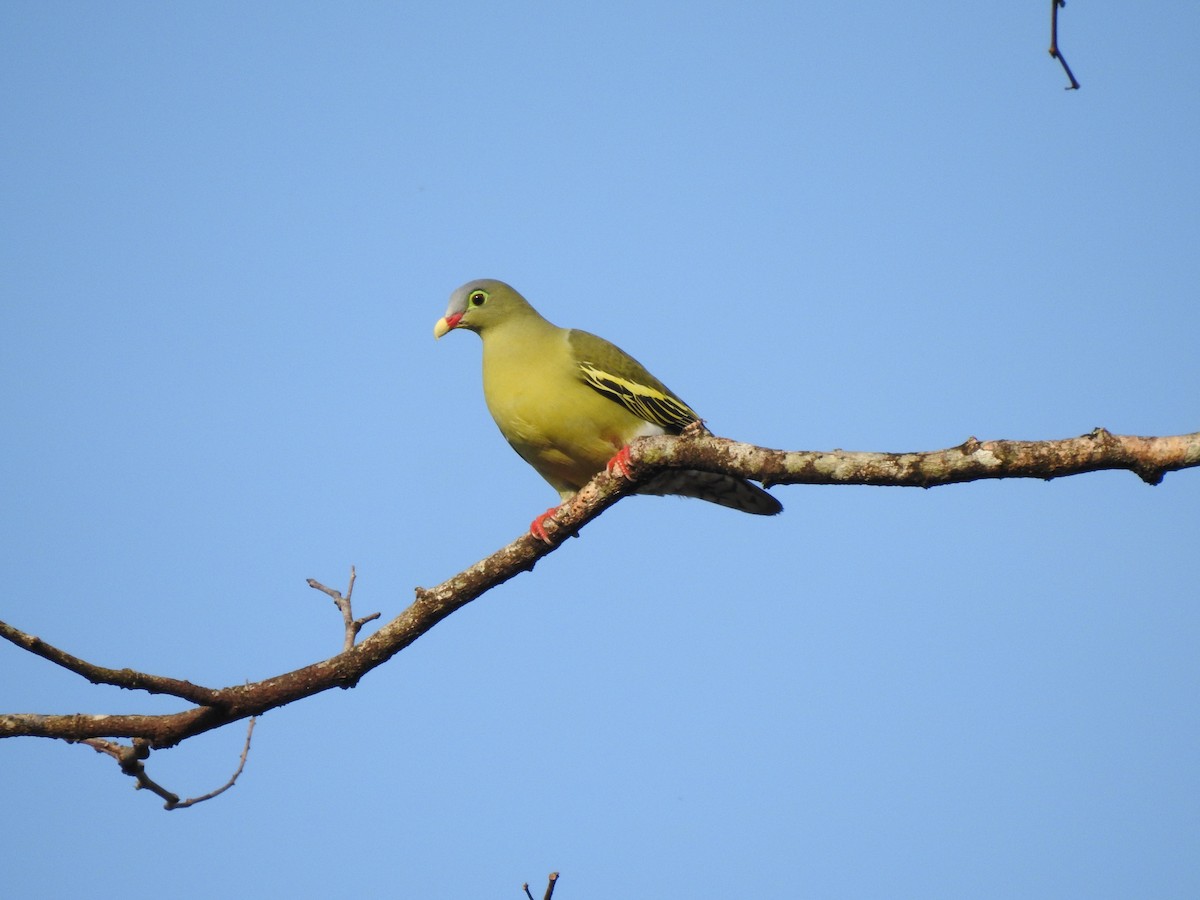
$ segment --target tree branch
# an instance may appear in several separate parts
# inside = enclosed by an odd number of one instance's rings
[[[0,737],[32,736],[83,742],[111,755],[146,788],[155,789],[140,767],[151,750],[171,747],[188,738],[333,688],[353,688],[365,674],[387,661],[447,617],[487,591],[525,571],[613,504],[666,468],[688,468],[752,478],[767,485],[800,484],[929,487],[993,478],[1055,478],[1102,470],[1129,470],[1149,484],[1158,484],[1167,472],[1200,466],[1200,432],[1164,437],[1116,436],[1101,428],[1079,437],[1043,442],[969,439],[957,447],[926,452],[892,453],[775,450],[715,437],[698,427],[679,437],[664,436],[638,439],[629,447],[630,477],[602,471],[546,522],[550,545],[527,533],[432,589],[417,588],[414,603],[359,644],[353,643],[363,625],[379,614],[355,620],[349,605],[355,573],[345,596],[310,579],[310,585],[330,595],[343,613],[344,651],[329,659],[258,682],[216,689],[127,669],[110,669],[83,661],[0,621],[0,637],[96,683],[175,696],[194,705],[180,712],[158,715],[56,715],[17,713],[0,715]],[[110,742],[111,738],[132,739],[132,747]],[[171,804],[173,793],[154,790]]]
[[[33,654],[41,657],[83,677],[93,684],[106,684],[130,690],[139,690],[154,694],[169,694],[199,705],[217,705],[219,701],[218,692],[189,682],[135,671],[127,668],[118,670],[95,665],[62,651],[34,636],[26,634],[0,621],[0,636]]]
[[[343,616],[344,634],[343,643],[343,652],[352,648],[362,627],[367,623],[380,618],[381,612],[376,612],[357,619],[353,617],[351,600],[356,577],[355,567],[351,566],[347,591],[344,596],[337,590],[330,588],[311,578],[306,580],[309,586],[330,596],[336,606]]]
[[[1067,0],[1051,0],[1052,11],[1051,16],[1051,34],[1049,52],[1052,57],[1059,60],[1070,82],[1066,90],[1078,90],[1080,86],[1058,47],[1057,31],[1058,21],[1058,12],[1060,7],[1065,7]]]
[[[646,438],[634,445],[633,461],[665,468],[679,467],[721,472],[759,480],[767,485],[782,484],[834,485],[839,484],[912,487],[929,487],[987,479],[1012,478],[1036,478],[1045,480],[1103,470],[1130,470],[1149,484],[1159,484],[1166,472],[1200,465],[1200,432],[1168,437],[1117,436],[1100,427],[1080,437],[1048,441],[980,441],[972,436],[956,447],[934,451],[899,453],[832,451],[779,451],[707,436],[674,438],[664,437]]]
[[[257,720],[252,717],[249,722],[244,746],[236,769],[228,781],[220,787],[203,795],[182,801],[178,795],[163,787],[149,777],[142,762],[151,752],[145,741],[138,739],[127,745],[98,738],[88,739],[79,742],[90,746],[98,752],[107,754],[116,759],[122,772],[135,778],[136,788],[148,790],[165,800],[164,808],[169,810],[186,808],[214,798],[233,787],[244,769],[249,753],[253,731]]]
[[[548,884],[542,900],[551,900],[559,876],[559,872],[551,872],[548,877]],[[528,900],[533,900],[528,883],[524,883],[522,886],[524,892]]]

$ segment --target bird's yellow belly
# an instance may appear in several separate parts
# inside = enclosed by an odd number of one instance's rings
[[[563,496],[573,494],[595,475],[628,442],[641,434],[659,433],[663,430],[638,419],[613,402],[581,385],[585,389],[571,393],[569,403],[555,400],[536,390],[507,392],[504,398],[487,397],[489,409],[509,444]]]
[[[552,343],[537,355],[512,355],[484,346],[484,393],[488,408],[505,438],[523,459],[535,468],[565,498],[581,488],[624,446],[639,435],[662,433],[662,429],[637,417],[619,403],[595,391],[577,377],[563,331],[560,343]]]

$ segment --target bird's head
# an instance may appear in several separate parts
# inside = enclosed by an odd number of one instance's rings
[[[491,279],[483,279],[470,282],[458,288],[452,293],[445,315],[435,323],[434,338],[439,338],[453,329],[467,329],[483,335],[490,328],[530,315],[538,315],[517,291],[505,283]]]

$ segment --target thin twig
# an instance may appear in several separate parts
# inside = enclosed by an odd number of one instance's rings
[[[1052,11],[1051,26],[1051,36],[1049,52],[1052,57],[1058,59],[1070,81],[1070,85],[1065,89],[1070,90],[1078,90],[1080,85],[1058,47],[1057,35],[1058,11],[1060,7],[1065,7],[1067,0],[1051,0]]]
[[[168,810],[183,809],[214,798],[234,786],[244,769],[248,758],[256,717],[250,717],[245,743],[236,770],[224,785],[206,794],[185,800],[157,783],[147,775],[143,761],[149,757],[151,750],[149,742],[142,739],[135,739],[130,746],[98,738],[86,739],[80,742],[89,746],[98,752],[108,754],[118,761],[122,772],[136,779],[135,789],[150,791],[164,800],[164,808]]]
[[[551,900],[557,880],[559,876],[559,872],[551,872],[548,877],[548,885],[543,900]],[[530,890],[527,881],[522,886],[524,892],[529,900],[534,900]]]
[[[330,588],[311,578],[307,579],[307,585],[328,595],[342,614],[345,631],[343,645],[343,652],[347,652],[354,647],[357,636],[365,624],[381,617],[381,612],[376,612],[364,617],[356,619],[353,617],[351,600],[356,578],[356,568],[352,565],[347,590],[345,596],[335,589]]]
[[[142,761],[150,755],[150,744],[143,739],[137,738],[130,745],[99,739],[88,739],[81,742],[92,747],[98,752],[106,753],[116,759],[123,773],[135,778],[135,790],[147,790],[165,800],[164,808],[173,810],[180,802],[180,797],[163,787],[150,778],[146,772]]]
[[[256,722],[256,717],[250,717],[245,743],[236,769],[228,781],[222,786],[204,795],[174,804],[167,804],[167,809],[185,808],[214,798],[234,786],[244,769],[250,749],[252,736]]]

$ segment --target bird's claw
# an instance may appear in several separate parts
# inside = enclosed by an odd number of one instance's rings
[[[531,534],[547,544],[553,544],[545,529],[545,524],[546,520],[552,518],[560,507],[553,507],[548,509],[543,513],[536,517],[531,524],[529,529]]]
[[[611,474],[615,474],[628,480],[632,480],[634,477],[633,473],[635,468],[630,458],[630,447],[627,445],[620,449],[617,454],[610,459],[606,465],[606,470]]]

